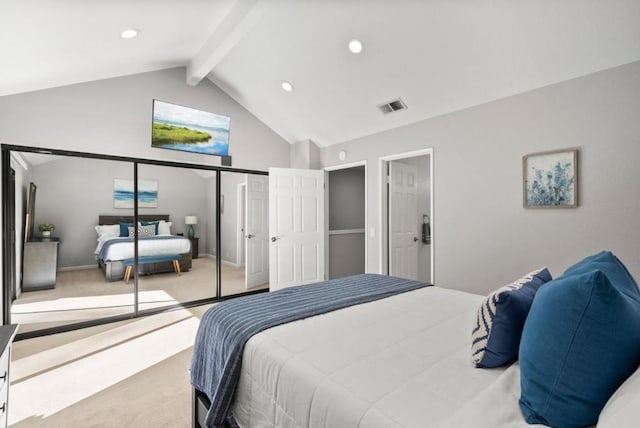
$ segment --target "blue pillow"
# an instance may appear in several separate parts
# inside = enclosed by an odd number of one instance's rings
[[[151,222],[147,221],[141,221],[141,225],[143,226],[154,225],[155,227],[155,235],[158,235],[159,223],[159,221],[155,221]]]
[[[605,273],[609,280],[616,284],[619,290],[631,297],[636,297],[640,298],[640,291],[636,282],[622,262],[610,251],[604,251],[595,254],[584,259],[570,267],[565,271],[564,275],[573,275],[592,271],[597,269]]]
[[[119,222],[120,230],[119,236],[122,237],[128,237],[129,235],[129,227],[133,227],[134,225],[134,223],[129,223]]]
[[[582,427],[596,424],[600,412],[612,394],[636,369],[640,363],[640,302],[639,293],[631,275],[620,274],[626,270],[618,260],[601,254],[572,266],[563,276],[546,284],[537,293],[525,324],[520,345],[521,392],[520,407],[527,422],[566,427]],[[612,279],[600,269],[612,272]]]
[[[545,283],[551,280],[551,275],[545,267],[529,274],[512,284],[503,287],[488,295],[479,308],[472,334],[472,360],[478,368],[489,368],[498,367],[513,361],[517,358],[523,326],[537,290]]]

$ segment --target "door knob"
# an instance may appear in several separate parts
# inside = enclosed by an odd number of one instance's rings
[[[248,234],[247,237],[247,239],[251,239],[252,238],[256,236],[252,234]]]
[[[277,242],[275,241],[279,238],[275,237],[271,237],[271,242]]]
[[[413,239],[414,242],[416,242],[420,239],[419,238],[414,236]]]

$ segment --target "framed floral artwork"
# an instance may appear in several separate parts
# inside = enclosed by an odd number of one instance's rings
[[[523,157],[523,203],[525,208],[574,208],[578,206],[578,149],[565,149],[528,154]]]

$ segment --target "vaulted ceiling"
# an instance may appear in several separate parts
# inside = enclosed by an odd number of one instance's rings
[[[322,146],[342,142],[617,66],[640,60],[640,1],[636,0],[253,0],[64,0],[8,0],[0,2],[0,96],[185,65],[187,83],[196,85],[207,77],[290,143],[310,139]],[[384,116],[376,106],[400,97],[409,108]],[[346,47],[351,39],[361,40],[365,47],[360,54],[352,54]],[[137,38],[124,40],[119,33],[128,27],[140,30]],[[290,82],[295,90],[286,93],[280,85],[284,81]]]

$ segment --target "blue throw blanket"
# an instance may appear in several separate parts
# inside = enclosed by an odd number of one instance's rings
[[[246,342],[254,335],[271,327],[355,305],[369,302],[405,292],[428,286],[426,283],[376,274],[364,274],[302,286],[286,288],[275,292],[248,296],[224,302],[209,309],[203,316],[196,338],[191,367],[191,382],[194,387],[207,395],[212,403],[206,419],[206,426],[211,427],[223,426],[230,409],[236,386],[239,380],[243,349]]]
[[[105,256],[106,256],[109,248],[113,245],[124,242],[128,242],[133,243],[135,239],[126,237],[122,237],[108,240],[103,244],[98,255],[98,260],[107,261],[112,261],[110,260],[105,260]],[[184,239],[183,237],[175,236],[155,236],[151,237],[138,237],[139,241],[146,240],[167,240]]]

